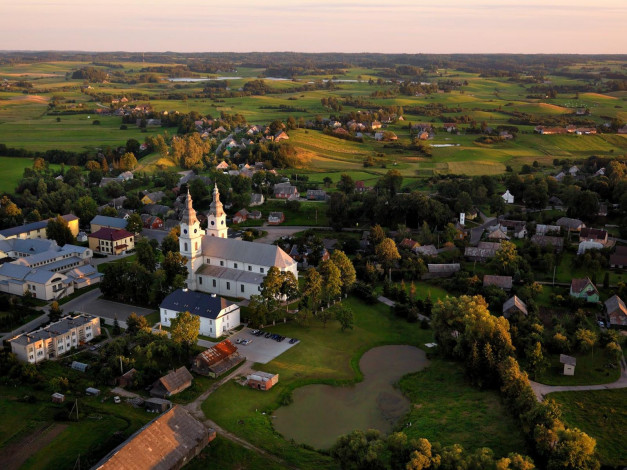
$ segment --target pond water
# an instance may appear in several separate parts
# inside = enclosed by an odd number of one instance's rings
[[[365,380],[353,386],[340,387],[325,385],[309,385],[296,389],[293,393],[293,403],[276,410],[273,423],[276,430],[287,438],[322,449],[330,448],[340,435],[346,434],[356,429],[364,430],[373,428],[389,434],[395,423],[409,411],[410,403],[393,385],[404,375],[421,370],[429,364],[424,351],[416,347],[404,345],[393,345],[373,348],[364,354],[359,362]]]

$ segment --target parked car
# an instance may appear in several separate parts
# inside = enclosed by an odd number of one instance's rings
[[[113,400],[115,404],[120,404],[121,402],[121,400],[119,396],[115,396],[114,395]]]
[[[289,344],[294,344],[299,341],[297,340],[299,339],[293,338],[292,338],[289,340]]]

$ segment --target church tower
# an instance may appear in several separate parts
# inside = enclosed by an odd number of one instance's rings
[[[188,190],[185,207],[182,214],[182,218],[180,226],[179,246],[181,255],[188,259],[187,266],[188,272],[187,287],[192,290],[196,290],[195,272],[202,264],[202,237],[205,232],[200,228],[200,224],[196,216],[196,212],[192,206],[192,199]]]
[[[223,206],[220,200],[219,192],[216,184],[213,191],[213,199],[208,216],[207,235],[223,238],[227,238],[228,229],[226,223],[226,215],[223,209]]]

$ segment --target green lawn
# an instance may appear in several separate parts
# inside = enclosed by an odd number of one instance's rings
[[[602,464],[618,468],[627,465],[627,447],[624,442],[627,425],[627,389],[552,393],[548,397],[558,402],[561,406],[563,417],[566,423],[570,426],[579,428],[597,440],[597,451]]]
[[[563,365],[559,361],[559,354],[553,355],[549,358],[550,364],[545,371],[538,375],[536,381],[548,385],[589,385],[611,383],[619,379],[620,375],[620,367],[614,368],[609,368],[605,366],[610,362],[602,349],[596,346],[593,358],[591,354],[572,354],[577,360],[574,376],[563,376]]]
[[[291,337],[296,337],[301,340],[298,344],[268,364],[258,364],[254,367],[266,371],[279,373],[280,381],[274,388],[264,394],[229,382],[213,393],[203,405],[205,414],[222,426],[300,468],[328,468],[334,466],[328,457],[286,440],[273,430],[271,414],[290,393],[294,388],[312,383],[325,383],[336,385],[351,383],[360,377],[357,365],[362,354],[375,346],[385,344],[408,344],[424,347],[425,343],[432,341],[432,332],[392,316],[388,308],[381,304],[369,306],[354,298],[350,298],[345,301],[355,313],[355,330],[342,333],[336,321],[330,321],[325,328],[318,321],[311,321],[305,327],[294,323],[282,324],[266,329]],[[453,376],[447,363],[437,361],[431,366],[437,371],[435,376],[427,376],[434,390],[444,386],[456,391],[463,404],[459,406],[457,419],[465,433],[461,431],[454,437],[470,449],[486,445],[486,436],[477,436],[473,429],[474,420],[481,415],[481,422],[497,432],[503,443],[495,448],[498,453],[519,450],[521,441],[518,432],[504,409],[499,405],[496,394],[481,392],[464,383],[459,373],[459,366],[453,365]],[[426,428],[435,428],[442,423],[443,414],[447,413],[446,408],[436,416],[426,417],[423,422]],[[414,402],[411,389],[412,378],[407,384],[407,391]],[[477,406],[483,407],[479,412],[474,411]],[[453,443],[452,439],[444,443]]]
[[[185,466],[185,470],[204,470],[209,469],[232,470],[255,470],[259,469],[270,470],[282,470],[284,467],[275,462],[222,437],[217,436],[201,453]]]
[[[22,177],[25,168],[31,168],[33,164],[33,159],[29,158],[11,157],[0,156],[0,193],[13,193]],[[53,169],[60,169],[59,165],[53,164],[49,166]]]

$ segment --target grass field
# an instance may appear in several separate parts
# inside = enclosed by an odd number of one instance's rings
[[[279,373],[280,382],[267,393],[262,394],[229,382],[212,394],[202,407],[205,414],[227,429],[301,468],[333,468],[332,462],[325,456],[285,440],[273,430],[271,420],[272,410],[296,387],[312,383],[326,383],[334,385],[349,383],[360,377],[357,365],[360,357],[367,350],[380,344],[409,344],[424,347],[424,343],[432,341],[432,332],[391,316],[388,308],[381,304],[368,306],[351,297],[345,301],[355,313],[355,330],[342,333],[336,321],[329,322],[325,329],[318,321],[312,321],[306,326],[289,323],[267,329],[302,341],[276,359],[265,365],[254,365],[258,369]],[[481,422],[497,431],[501,442],[495,451],[499,453],[520,450],[521,436],[498,401],[496,394],[479,392],[464,382],[457,366],[435,360],[429,369],[433,368],[433,373],[421,378],[415,375],[403,379],[403,389],[410,393],[413,403],[422,380],[426,380],[433,391],[442,386],[455,391],[459,406],[450,415],[445,408],[423,417],[421,424],[427,430],[440,426],[451,431],[456,428],[454,437],[447,438],[445,430],[439,436],[444,444],[459,442],[468,448],[476,448],[486,444],[486,438],[475,434],[473,421],[480,415]],[[447,420],[451,428],[444,425]]]
[[[627,389],[553,393],[547,396],[558,402],[561,406],[563,417],[566,423],[570,426],[579,428],[597,440],[597,451],[602,464],[618,468],[627,465],[627,448],[624,444],[625,429],[627,429],[627,409],[624,405],[627,400]]]
[[[33,159],[28,158],[8,157],[0,156],[0,193],[13,193],[16,187],[23,176],[24,169],[32,167],[33,163]],[[53,164],[49,166],[53,169],[57,169],[61,166]]]
[[[590,385],[612,383],[619,379],[620,375],[620,367],[614,368],[610,368],[606,367],[609,361],[602,348],[596,347],[594,353],[594,357],[590,354],[572,354],[577,360],[574,376],[563,376],[563,365],[559,361],[559,355],[554,355],[549,358],[549,365],[546,370],[539,374],[535,380],[541,383],[549,385]]]

